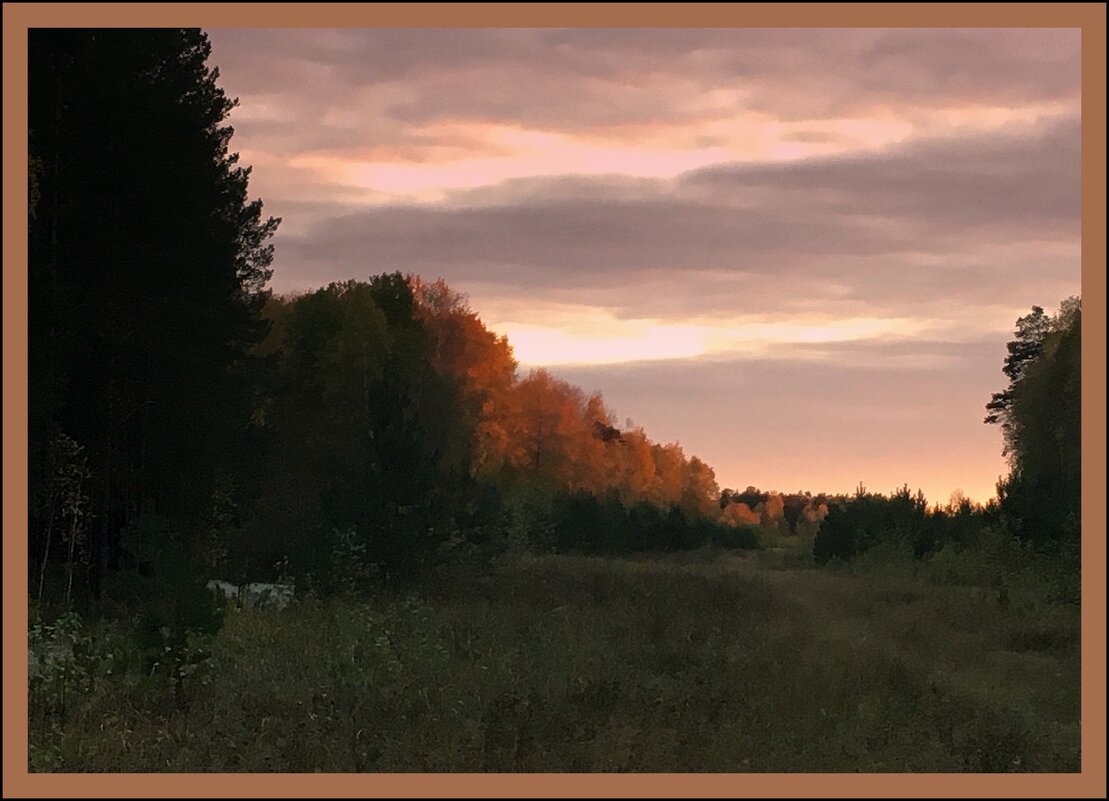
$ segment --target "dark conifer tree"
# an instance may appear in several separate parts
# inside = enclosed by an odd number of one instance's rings
[[[1065,546],[1071,554],[1077,554],[1081,525],[1081,314],[1079,298],[1065,300],[1056,316],[1045,315],[1040,307],[1033,307],[1033,313],[1018,320],[1016,338],[1008,344],[1009,353],[1004,370],[1011,384],[988,403],[987,423],[1002,423],[1006,451],[1012,467],[1011,475],[998,485],[1001,510],[1014,535],[1049,551]]]
[[[145,511],[186,519],[203,514],[211,498],[216,474],[234,474],[249,416],[246,352],[262,333],[256,314],[264,298],[277,219],[262,217],[262,202],[247,200],[248,171],[228,148],[233,129],[224,123],[235,103],[217,85],[218,70],[209,68],[210,43],[203,31],[188,29],[65,30],[44,28],[29,35],[29,144],[32,181],[29,248],[31,497],[43,492],[49,444],[58,430],[88,449],[90,542],[96,576],[117,560],[121,530]]]

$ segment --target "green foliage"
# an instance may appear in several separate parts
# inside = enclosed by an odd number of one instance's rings
[[[554,551],[558,545],[552,512],[554,502],[550,493],[538,488],[525,485],[516,487],[505,497],[501,522],[510,550],[518,553],[528,551],[535,553],[546,553]]]
[[[830,505],[828,514],[821,524],[814,541],[813,554],[817,562],[822,564],[832,559],[846,560],[882,542],[911,543],[915,549],[923,551],[923,544],[935,540],[934,525],[935,516],[928,516],[926,502],[922,493],[911,494],[907,485],[888,496],[866,492],[861,486],[855,496],[848,500]]]
[[[293,535],[281,545],[297,573],[323,576],[336,569],[338,583],[349,586],[356,576],[378,572],[393,579],[411,579],[429,567],[437,548],[458,529],[458,518],[467,516],[464,479],[469,458],[456,387],[432,368],[427,338],[408,281],[397,273],[362,282],[337,283],[292,301],[282,312],[278,338],[269,348],[275,376],[268,392],[266,420],[269,433],[269,480],[256,527],[263,532],[281,529]],[[328,556],[327,531],[348,533],[358,541],[339,546],[344,566],[338,568]],[[258,542],[255,564],[270,563],[275,552]]]
[[[84,631],[83,621],[76,612],[65,612],[49,624],[43,621],[38,605],[32,607],[29,617],[28,644],[28,668],[30,696],[34,703],[30,711],[34,715],[65,712],[67,699],[79,698],[91,687],[92,673],[88,658],[91,640]]]
[[[54,559],[64,554],[66,567],[64,602],[68,608],[72,597],[74,570],[78,560],[87,563],[87,533],[90,501],[88,490],[90,476],[85,449],[65,434],[57,433],[51,442],[46,466],[49,474],[37,487],[37,497],[32,498],[31,519],[37,523],[29,528],[33,534],[38,528],[42,533],[41,540],[36,542],[32,537],[32,549],[41,545],[40,564],[36,597],[41,602],[44,596],[47,573],[54,546]]]
[[[999,602],[1021,603],[1038,608],[1044,604],[1064,604],[1077,606],[1080,602],[1080,574],[1075,557],[1066,558],[1038,553],[1028,543],[1022,543],[1004,528],[987,526],[963,541],[951,541],[928,557],[924,574],[932,583],[956,586],[973,586],[989,588],[997,593]]]
[[[738,526],[734,527],[724,526],[715,526],[711,538],[713,544],[726,549],[756,549],[760,547],[760,539],[756,529],[749,526]]]
[[[330,567],[324,587],[329,590],[344,593],[357,593],[372,585],[373,580],[377,578],[377,566],[368,559],[368,547],[364,537],[359,536],[357,530],[352,527],[344,529],[334,528],[331,532]]]
[[[758,538],[750,528],[734,528],[725,524],[701,518],[690,519],[680,507],[661,508],[643,501],[628,509],[614,495],[602,500],[587,492],[558,494],[554,497],[550,515],[554,550],[560,552],[619,554],[653,551],[680,551],[694,549],[711,542],[723,547],[752,549],[759,547]]]
[[[1020,383],[1026,368],[1039,357],[1043,350],[1044,340],[1054,327],[1052,316],[1045,314],[1043,307],[1033,306],[1031,313],[1018,319],[1015,332],[1015,339],[1007,344],[1008,355],[1005,360],[1003,372],[1010,380],[1010,387],[999,393],[995,393],[986,407],[989,413],[985,419],[985,423],[1001,423],[1006,436],[1006,453],[1013,451],[1011,417],[1014,397],[1013,392],[1016,385]]]
[[[154,516],[146,516],[136,520],[124,532],[124,547],[134,567],[112,575],[106,591],[112,602],[122,606],[133,620],[136,640],[144,653],[147,671],[157,671],[167,676],[176,702],[180,705],[186,704],[185,679],[196,672],[208,658],[207,641],[223,625],[223,612],[208,589],[204,566],[195,549],[196,536],[169,520]]]
[[[1005,372],[1012,382],[1007,390],[994,396],[986,422],[1000,422],[1012,468],[1010,476],[998,485],[1000,512],[1007,527],[1015,536],[1043,550],[1075,549],[1080,542],[1081,518],[1081,302],[1073,297],[1063,303],[1055,316],[1044,315],[1042,309],[1035,307],[1032,315],[1018,320],[1017,339],[1009,344],[1011,356],[1006,362]]]

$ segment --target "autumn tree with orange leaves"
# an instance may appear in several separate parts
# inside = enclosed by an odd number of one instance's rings
[[[272,378],[256,405],[255,419],[269,435],[269,470],[253,542],[260,562],[292,553],[303,568],[325,576],[334,567],[328,553],[340,540],[345,550],[362,554],[361,573],[401,574],[422,569],[446,543],[470,542],[494,551],[511,527],[547,532],[565,514],[563,546],[616,550],[691,547],[712,538],[712,527],[740,522],[720,509],[720,493],[712,468],[674,443],[654,443],[642,428],[620,430],[600,394],[588,394],[541,368],[520,376],[508,339],[489,330],[462,295],[443,282],[393,273],[362,282],[348,280],[299,297],[270,299],[265,311],[271,331],[256,351],[270,366]],[[266,532],[291,529],[279,542]],[[607,539],[594,537],[597,528],[607,528]]]

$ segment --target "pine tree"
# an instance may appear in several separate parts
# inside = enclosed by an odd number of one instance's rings
[[[1080,536],[1081,502],[1081,316],[1079,298],[1065,300],[1056,316],[1046,315],[1041,307],[1033,307],[1032,314],[1018,319],[1016,339],[1009,343],[1004,372],[1010,379],[1010,386],[992,398],[986,423],[1002,423],[1005,439],[1005,450],[1012,468],[1010,476],[998,485],[1001,509],[1010,527],[1019,538],[1050,550],[1063,545],[1077,547]]]
[[[203,31],[188,29],[67,30],[38,28],[29,34],[29,143],[33,182],[29,251],[30,373],[32,496],[50,440],[60,430],[87,449],[91,479],[91,547],[98,576],[118,558],[120,532],[141,513],[153,512],[186,518],[204,509],[216,473],[232,469],[249,415],[246,350],[264,333],[256,318],[271,273],[272,237],[279,221],[262,215],[262,202],[247,200],[248,171],[228,149],[233,130],[224,122],[235,104],[217,84],[218,70],[207,67],[211,46]]]

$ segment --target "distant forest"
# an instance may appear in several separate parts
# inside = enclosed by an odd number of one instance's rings
[[[940,509],[905,487],[886,496],[860,490],[852,496],[720,489],[711,467],[673,443],[654,443],[641,428],[621,429],[602,400],[539,370],[520,373],[507,340],[488,330],[462,295],[443,283],[367,264],[367,280],[342,282],[292,298],[268,291],[277,221],[247,194],[250,169],[239,164],[227,118],[235,103],[219,88],[207,37],[198,30],[31,31],[29,129],[29,569],[31,595],[46,604],[104,610],[142,607],[169,586],[174,597],[203,596],[207,580],[271,581],[278,577],[322,593],[418,579],[446,559],[493,557],[511,548],[604,553],[686,550],[710,543],[731,548],[763,548],[783,538],[811,537],[816,561],[846,560],[884,541],[904,542],[918,558],[988,528],[1043,552],[1077,555],[1080,539],[1080,303],[1073,297],[1054,316],[1037,307],[1019,321],[1003,370],[1010,384],[988,402],[986,423],[1000,425],[1012,470],[987,506],[958,501]],[[208,614],[198,605],[167,604],[160,614],[182,632]]]

